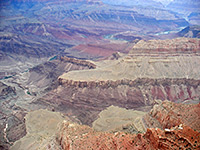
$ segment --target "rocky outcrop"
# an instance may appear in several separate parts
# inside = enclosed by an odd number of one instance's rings
[[[92,69],[96,67],[94,64],[88,61],[76,59],[76,58],[63,57],[57,56],[57,58],[51,61],[46,62],[42,64],[36,66],[30,69],[29,68],[28,77],[28,81],[23,85],[25,86],[29,85],[33,87],[30,90],[29,88],[29,92],[37,94],[42,92],[43,90],[43,88],[46,92],[58,86],[57,79],[58,77],[64,73],[66,73],[73,70],[81,70]],[[39,92],[38,90],[39,87]]]
[[[197,87],[200,86],[200,80],[188,79],[184,78],[180,79],[173,79],[169,78],[163,79],[158,79],[142,78],[138,78],[135,80],[124,79],[115,81],[110,80],[104,81],[80,81],[66,80],[61,78],[57,79],[59,80],[60,85],[66,86],[70,86],[80,88],[85,88],[83,87],[92,88],[98,87],[103,88],[107,88],[112,87],[110,88],[115,88],[121,85],[126,85],[130,87],[138,87],[141,85],[146,86],[150,86],[163,85],[163,86],[175,84],[180,85],[182,84],[185,85]]]
[[[159,125],[154,121],[154,123],[146,129],[145,133],[141,133],[137,134],[129,132],[128,133],[124,130],[119,131],[117,130],[112,130],[106,132],[102,131],[100,132],[95,130],[88,126],[75,123],[71,122],[68,118],[63,117],[63,115],[59,113],[45,110],[39,110],[28,113],[25,118],[26,122],[27,135],[16,142],[14,144],[11,148],[11,150],[21,150],[26,149],[33,150],[37,149],[46,150],[89,150],[96,149],[98,150],[103,149],[107,150],[120,149],[124,150],[141,149],[153,150],[156,149],[166,150],[181,149],[200,149],[200,132],[199,123],[200,119],[199,115],[200,111],[200,104],[177,104],[167,101],[160,103],[157,101],[158,103],[144,118],[140,125],[142,126],[147,125],[148,116],[152,116],[155,121],[156,120],[161,124]],[[131,117],[136,118],[138,112],[130,111],[125,110],[125,112],[128,118],[123,121],[126,121]],[[120,119],[124,118],[122,113],[113,111],[105,115],[111,116],[116,116],[120,117]],[[109,122],[108,118],[106,117],[107,123],[107,127],[112,126],[113,122]],[[106,116],[104,115],[101,114],[101,118]],[[113,109],[113,106],[108,109]],[[125,126],[126,129],[129,126]],[[111,113],[116,113],[114,115]],[[124,111],[122,108],[121,111]]]
[[[145,128],[154,128],[158,127],[162,129],[169,128],[171,128],[180,124],[184,124],[199,132],[200,130],[200,125],[199,127],[200,121],[200,103],[195,105],[193,104],[178,104],[167,101],[165,101],[157,105],[155,105],[151,111],[146,115],[145,115],[143,119]]]
[[[126,79],[114,81],[98,81],[100,82],[91,81],[85,82],[87,81],[79,81],[67,80],[59,79],[59,84],[67,88],[71,87],[72,88],[78,89],[80,90],[86,88],[85,90],[92,90],[93,88],[106,89],[111,89],[120,90],[121,87],[124,86],[130,89],[137,89],[136,91],[140,93],[143,100],[147,100],[145,101],[150,104],[151,102],[152,101],[156,99],[165,100],[167,99],[171,101],[183,101],[191,99],[198,99],[200,96],[198,92],[200,89],[200,80],[184,79],[186,78],[180,79],[157,79],[141,78],[143,79],[130,80]]]
[[[129,149],[127,150],[136,149],[146,149],[150,150],[159,149],[165,150],[182,149],[199,149],[200,145],[199,121],[200,121],[199,115],[200,111],[200,104],[192,105],[181,104],[177,104],[167,101],[165,101],[156,106],[145,116],[144,120],[147,120],[146,116],[154,114],[153,118],[159,121],[160,125],[153,123],[151,128],[147,128],[146,132],[142,134],[133,134],[115,131],[114,133],[104,132],[98,132],[90,128],[90,127],[67,122],[62,124],[61,129],[57,136],[57,144],[55,141],[53,146],[52,143],[48,145],[48,149],[52,150],[51,149],[58,145],[64,150],[73,149],[88,149],[86,150],[95,149]],[[171,123],[175,121],[177,123]]]
[[[145,133],[134,134],[121,131],[103,132],[96,131],[90,127],[85,125],[80,125],[76,123],[71,122],[68,118],[64,118],[61,113],[52,112],[45,110],[39,110],[28,113],[25,118],[26,120],[27,135],[16,142],[11,148],[11,150],[17,150],[28,149],[33,150],[37,149],[46,150],[68,150],[73,149],[73,150],[112,149],[110,150],[117,149],[127,150],[138,149],[145,149],[150,150],[159,149],[163,150],[184,149],[197,149],[200,147],[200,143],[199,122],[200,104],[193,105],[179,104],[172,103],[168,101],[165,101],[154,107],[151,111],[147,116],[153,113],[155,118],[160,121],[161,129],[157,124],[153,124],[153,128],[147,128]],[[182,120],[174,124],[173,125],[172,120]],[[167,111],[169,117],[165,117],[166,113]],[[192,110],[188,113],[184,110]],[[176,113],[178,113],[178,118],[177,118]]]
[[[180,125],[175,127],[171,129],[165,129],[165,131],[160,129],[156,129],[152,128],[148,129],[146,133],[137,135],[133,134],[126,134],[121,132],[111,133],[100,132],[96,132],[88,126],[81,126],[76,124],[70,123],[64,123],[62,126],[57,139],[57,144],[64,150],[68,150],[72,149],[77,150],[77,149],[82,150],[86,150],[84,149],[90,150],[94,149],[98,150],[103,149],[120,149],[125,150],[125,149],[129,150],[136,149],[146,149],[150,150],[159,149],[165,150],[180,149],[198,149],[200,145],[200,134],[189,127],[184,125]],[[54,149],[56,144],[52,145],[52,143],[47,146],[47,149],[52,150]]]

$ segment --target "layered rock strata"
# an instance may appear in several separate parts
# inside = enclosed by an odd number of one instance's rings
[[[191,103],[198,103],[200,98],[200,72],[199,39],[178,38],[173,40],[145,41],[138,42],[133,49],[128,55],[123,55],[114,60],[104,60],[97,62],[90,62],[96,65],[96,69],[86,70],[71,71],[60,76],[58,79],[60,86],[43,97],[33,102],[35,104],[40,104],[46,107],[51,107],[56,110],[64,113],[69,116],[76,116],[82,123],[90,125],[97,117],[99,112],[112,105],[118,106],[123,108],[147,111],[155,104],[155,100],[169,100],[174,102]],[[148,49],[148,44],[151,50],[157,53],[148,54],[146,53],[142,54],[134,52],[136,47],[137,51],[143,52],[143,47]],[[164,47],[165,53],[158,54],[159,49]],[[176,53],[172,52],[177,49]]]
[[[49,106],[58,111],[61,111],[69,116],[73,114],[79,119],[82,123],[91,125],[91,124],[97,117],[98,113],[111,105],[113,105],[129,109],[133,109],[147,111],[154,105],[156,99],[165,100],[169,100],[174,102],[193,103],[198,103],[200,98],[200,84],[199,80],[179,79],[153,80],[155,79],[138,79],[134,81],[126,80],[112,82],[108,81],[96,82],[92,81],[88,82],[69,81],[65,82],[65,81],[60,82],[61,85],[56,89],[48,93],[48,94],[33,103],[40,104],[44,106]]]
[[[200,149],[200,143],[199,122],[200,105],[198,104],[195,105],[177,104],[167,101],[165,101],[154,107],[144,118],[144,120],[149,121],[146,116],[154,114],[153,116],[154,120],[159,120],[161,129],[155,122],[150,126],[155,128],[147,128],[146,133],[142,134],[129,134],[122,132],[109,133],[107,132],[97,132],[87,126],[81,126],[76,124],[70,123],[66,123],[62,125],[61,130],[58,135],[58,142],[62,148],[66,150],[71,149],[125,149],[146,149],[150,150],[157,149],[167,150],[178,149]],[[188,114],[186,110],[190,110]]]
[[[133,53],[136,51],[140,51],[157,52],[170,52],[168,53],[179,52],[185,53],[189,52],[191,53],[196,52],[200,52],[200,39],[184,38],[175,38],[177,39],[163,40],[154,40],[144,41],[142,40],[140,41],[134,46],[132,51],[130,52]]]

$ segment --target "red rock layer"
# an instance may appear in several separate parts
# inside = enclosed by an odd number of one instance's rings
[[[200,103],[195,105],[193,104],[178,104],[167,101],[165,101],[158,105],[155,105],[153,109],[145,116],[144,117],[144,123],[147,128],[152,128],[159,127],[163,129],[168,128],[170,128],[176,126],[180,124],[184,124],[189,126],[193,129],[200,131]]]
[[[83,126],[75,124],[64,123],[60,133],[57,139],[59,145],[61,146],[63,150],[71,150],[69,149],[78,150],[134,150],[132,149],[139,150],[153,150],[158,149],[162,150],[187,149],[200,149],[200,133],[194,130],[187,126],[178,127],[164,131],[160,129],[147,129],[146,133],[137,135],[133,134],[127,134],[119,132],[115,133],[96,132],[88,126]],[[48,148],[51,149],[51,147],[49,144]]]
[[[150,79],[138,79],[134,81],[127,80],[113,81],[91,82],[86,82],[72,81],[64,80],[60,79],[60,86],[56,89],[51,91],[47,94],[33,103],[39,104],[45,107],[51,106],[55,111],[60,111],[65,114],[69,116],[75,116],[84,124],[91,125],[94,120],[97,119],[98,113],[111,105],[113,105],[125,108],[145,111],[149,111],[150,107],[154,105],[155,100],[169,100],[175,102],[183,102],[188,101],[190,102],[199,100],[200,96],[200,85],[199,80],[176,79],[162,79],[158,80]]]
[[[121,86],[128,86],[132,89],[137,89],[138,92],[143,94],[142,95],[141,97],[144,101],[145,98],[147,101],[151,101],[157,99],[163,100],[178,101],[182,101],[192,99],[198,99],[200,96],[198,93],[200,86],[200,80],[188,79],[183,78],[181,79],[154,79],[144,78],[133,80],[124,79],[115,81],[110,80],[104,81],[76,81],[59,78],[59,82],[61,86],[62,85],[66,87],[77,88],[85,88],[85,86],[89,90],[92,88],[101,88],[106,89],[111,87],[112,88],[118,88]]]

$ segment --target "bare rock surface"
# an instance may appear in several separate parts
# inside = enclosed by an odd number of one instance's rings
[[[184,124],[199,132],[200,130],[200,125],[199,127],[200,121],[200,103],[195,105],[193,104],[178,104],[167,101],[165,101],[157,105],[155,105],[151,111],[146,115],[145,115],[143,119],[144,121],[144,126],[147,128],[154,128],[159,127],[163,129],[168,128],[170,128],[176,126],[180,124]]]
[[[132,132],[144,132],[144,130],[141,124],[142,124],[142,118],[146,113],[141,111],[129,110],[127,110],[127,109],[114,106],[110,106],[105,110],[99,113],[99,118],[92,123],[92,126],[94,130],[101,131],[118,131],[121,129],[122,131],[125,127],[126,126],[131,124],[134,128],[135,127]]]

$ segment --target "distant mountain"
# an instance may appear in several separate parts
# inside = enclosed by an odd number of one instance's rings
[[[183,37],[196,38],[200,38],[200,26],[189,26],[185,28],[178,33],[179,36]]]
[[[167,8],[176,12],[186,15],[190,14],[192,12],[200,12],[200,1],[198,0],[176,0],[172,1],[168,6],[167,4]]]
[[[165,6],[172,2],[174,0],[155,0],[153,1],[160,2]]]
[[[188,17],[189,22],[192,24],[196,25],[200,25],[200,12],[192,12]]]
[[[108,4],[114,5],[129,6],[139,5],[142,6],[147,6],[145,7],[149,6],[161,8],[163,8],[163,5],[159,2],[157,2],[153,0],[102,0],[103,3]]]

